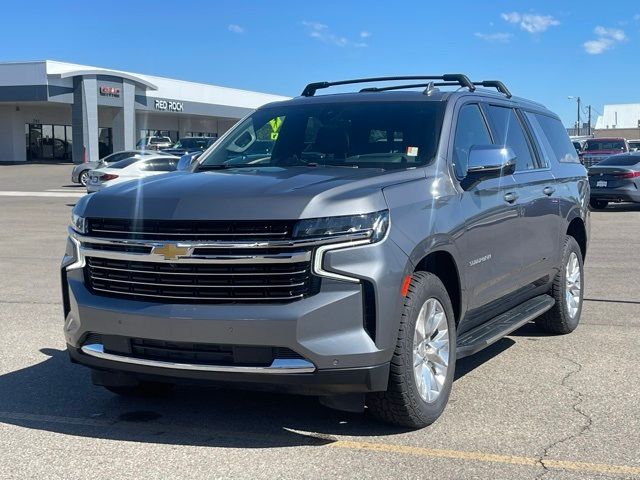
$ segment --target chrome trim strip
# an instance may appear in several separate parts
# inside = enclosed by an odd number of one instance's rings
[[[125,292],[114,290],[110,290],[92,287],[92,290],[96,291],[100,291],[112,294],[121,295],[137,296],[153,298],[160,298],[164,299],[169,298],[174,299],[198,301],[199,300],[207,300],[226,301],[230,303],[237,301],[262,301],[267,303],[273,301],[289,301],[299,299],[304,297],[304,294],[282,297],[204,297],[200,296],[196,297],[190,296],[181,296],[159,295],[146,294],[129,292]]]
[[[288,272],[260,272],[238,273],[234,272],[214,273],[184,272],[174,272],[150,270],[126,269],[93,265],[91,261],[89,261],[89,267],[93,269],[138,273],[168,275],[179,275],[202,276],[260,276],[283,275],[288,275],[293,276],[308,273],[307,269]]]
[[[264,285],[237,285],[233,284],[229,285],[211,285],[189,284],[188,285],[182,284],[173,284],[157,283],[143,282],[131,280],[121,280],[113,279],[91,275],[92,280],[140,285],[159,286],[170,287],[195,288],[227,288],[231,289],[238,288],[291,288],[304,286],[305,282],[292,283],[280,285],[262,284]]]
[[[316,370],[315,366],[309,361],[302,359],[274,359],[271,365],[267,367],[235,366],[206,365],[198,364],[176,363],[172,362],[135,358],[122,355],[118,355],[105,352],[103,344],[89,344],[81,347],[82,352],[90,356],[102,359],[124,363],[160,368],[184,370],[237,373],[291,374],[296,373],[311,373]]]
[[[270,254],[260,255],[261,254],[249,255],[204,255],[178,256],[176,259],[168,260],[162,255],[150,253],[123,252],[103,250],[95,250],[84,247],[80,247],[80,254],[84,256],[118,260],[163,263],[202,264],[263,264],[296,263],[308,262],[311,258],[311,251]]]
[[[148,235],[146,236],[155,235],[180,236],[195,236],[193,235],[202,236],[242,236],[242,233],[177,233],[155,232],[122,231],[116,230],[97,229],[93,229],[92,232],[107,233],[118,233],[126,235]],[[290,233],[286,231],[284,232],[264,232],[246,233],[246,237],[257,236],[284,236]]]
[[[193,248],[225,248],[229,249],[238,248],[288,248],[303,247],[350,242],[370,238],[372,234],[370,230],[351,233],[350,234],[333,237],[321,237],[313,239],[287,240],[249,241],[242,242],[242,241],[233,242],[221,241],[182,241],[174,239],[159,240],[129,239],[113,239],[101,237],[93,237],[79,234],[74,230],[69,227],[68,230],[69,235],[81,242],[87,243],[117,245],[126,246],[145,246],[149,247],[162,246],[167,243],[175,244],[180,247]]]

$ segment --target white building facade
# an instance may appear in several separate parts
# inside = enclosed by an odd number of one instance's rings
[[[640,139],[640,103],[632,103],[630,104],[612,104],[604,106],[602,115],[598,116],[594,132],[596,137],[621,137],[629,139]]]
[[[183,136],[220,136],[240,119],[261,105],[289,98],[274,95],[75,64],[48,61],[0,63],[0,161],[22,162],[33,161],[94,161],[113,151],[135,148],[137,141],[144,137],[157,135],[170,136],[174,141]]]

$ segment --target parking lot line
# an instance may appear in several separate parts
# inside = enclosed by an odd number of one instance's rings
[[[378,443],[339,440],[328,445],[333,448],[341,448],[355,450],[361,450],[410,455],[434,458],[443,458],[455,460],[463,460],[487,463],[494,463],[530,466],[542,466],[541,460],[533,457],[515,456],[466,451],[453,450]],[[547,469],[576,471],[583,473],[597,473],[619,475],[640,475],[640,467],[630,466],[582,462],[566,460],[557,460],[545,458],[544,465]]]
[[[74,192],[52,192],[46,191],[42,192],[32,191],[0,191],[0,196],[17,197],[71,197],[78,198],[86,195],[86,193]]]
[[[345,440],[340,440],[331,436],[314,434],[297,430],[292,430],[296,434],[306,436],[311,440],[317,440],[325,442],[327,447],[358,451],[370,451],[385,454],[398,454],[474,462],[516,465],[534,467],[542,467],[540,460],[534,457],[516,456],[481,452],[441,449],[403,445]],[[104,427],[117,428],[129,422],[119,420],[99,419],[23,413],[17,412],[0,412],[0,420],[20,422],[48,423],[95,427]],[[583,462],[568,460],[559,460],[544,458],[544,468],[555,470],[573,471],[583,473],[596,473],[614,475],[629,475],[640,476],[640,467],[632,466]],[[136,422],[136,429],[140,434],[142,430],[149,429],[153,431],[160,427],[164,431],[170,431],[187,435],[200,435],[208,437],[233,437],[252,438],[257,441],[278,437],[274,434],[261,434],[250,432],[212,431],[206,428],[148,423],[143,426]]]

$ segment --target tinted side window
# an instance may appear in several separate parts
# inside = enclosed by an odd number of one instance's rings
[[[478,105],[474,104],[463,105],[459,112],[454,139],[453,156],[453,161],[456,173],[459,178],[466,176],[470,149],[475,145],[491,145],[492,141],[484,119]]]
[[[565,129],[560,120],[544,115],[536,113],[530,115],[536,118],[550,144],[555,156],[560,162],[567,163],[579,163],[579,159],[575,149]]]
[[[529,142],[518,117],[514,109],[506,107],[494,106],[492,105],[487,108],[489,118],[492,124],[495,135],[494,135],[496,144],[511,147],[516,155],[516,171],[522,171],[531,170],[537,168]]]

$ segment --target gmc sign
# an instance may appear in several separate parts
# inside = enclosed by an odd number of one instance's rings
[[[120,97],[120,88],[107,86],[100,86],[99,90],[101,95],[104,96],[116,97]]]

